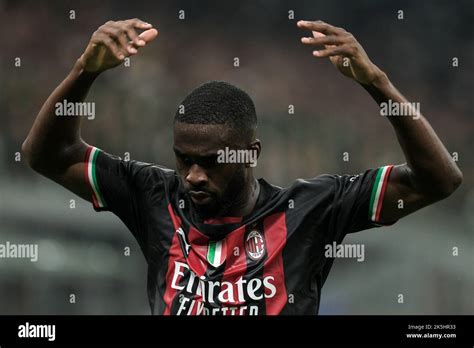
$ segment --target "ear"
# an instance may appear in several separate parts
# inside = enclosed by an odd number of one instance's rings
[[[262,148],[261,143],[259,139],[255,139],[251,144],[251,149],[255,149],[257,152],[257,159],[260,155],[261,151]]]
[[[256,167],[257,163],[257,159],[259,158],[261,151],[261,143],[259,139],[256,139],[250,143],[248,147],[248,151],[249,149],[253,155],[252,156],[253,162],[249,163],[246,164],[246,168],[252,167]]]

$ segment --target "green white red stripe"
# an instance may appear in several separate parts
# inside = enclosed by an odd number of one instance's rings
[[[374,222],[380,222],[380,217],[383,200],[384,195],[388,181],[389,175],[394,165],[392,165],[382,167],[377,170],[376,177],[373,185],[369,207],[369,219]]]
[[[223,264],[225,259],[225,255],[224,240],[220,240],[222,241],[210,241],[208,245],[207,259],[210,264],[214,267],[218,267]]]
[[[85,170],[86,178],[90,185],[92,189],[92,201],[95,208],[105,208],[106,206],[105,201],[99,187],[97,178],[96,169],[96,161],[100,151],[97,147],[90,146],[86,153],[86,157],[85,162],[86,166]]]

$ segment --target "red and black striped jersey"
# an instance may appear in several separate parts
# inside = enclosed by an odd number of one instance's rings
[[[86,177],[92,188],[94,209],[112,211],[122,220],[138,241],[148,264],[148,295],[152,313],[168,315],[251,315],[318,314],[321,289],[335,258],[325,256],[325,246],[341,243],[346,234],[378,226],[385,189],[392,165],[371,169],[357,175],[322,175],[307,180],[299,179],[287,188],[276,187],[259,178],[261,190],[255,207],[248,216],[219,218],[202,221],[196,218],[179,177],[175,171],[160,166],[134,161],[125,161],[93,147],[87,150]]]

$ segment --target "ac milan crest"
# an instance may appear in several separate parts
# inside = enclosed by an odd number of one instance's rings
[[[245,248],[248,256],[253,260],[259,260],[264,255],[265,251],[265,243],[264,239],[262,235],[259,231],[255,230],[252,230],[248,235],[245,242]]]

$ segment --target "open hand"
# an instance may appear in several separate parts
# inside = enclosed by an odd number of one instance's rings
[[[80,61],[85,71],[99,73],[103,71],[119,65],[126,57],[137,54],[139,49],[157,37],[158,31],[150,24],[135,18],[122,21],[110,21],[101,26],[94,32],[86,49],[80,58]],[[137,30],[144,30],[141,34],[137,34]]]
[[[341,73],[348,77],[353,79],[362,84],[371,84],[376,79],[380,77],[383,73],[376,65],[371,62],[365,51],[353,35],[342,28],[336,27],[321,21],[297,21],[298,28],[311,30],[314,37],[302,37],[301,42],[308,45],[323,45],[324,49],[313,51],[313,55],[317,57],[328,57]]]

